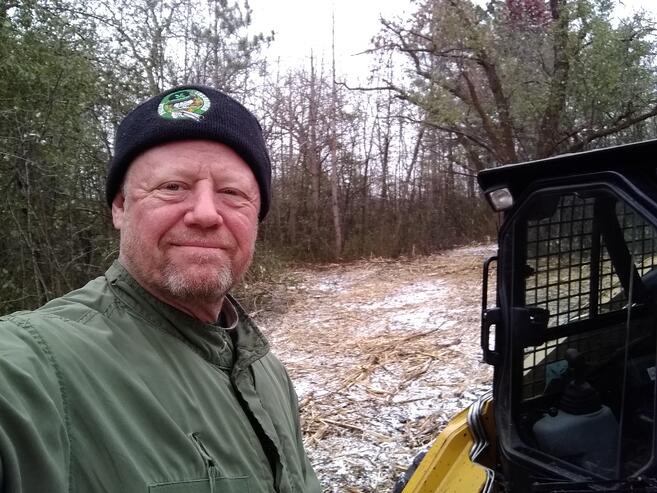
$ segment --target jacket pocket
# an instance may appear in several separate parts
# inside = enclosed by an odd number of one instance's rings
[[[219,477],[213,479],[214,483],[212,486],[209,479],[203,479],[177,482],[173,482],[149,485],[148,492],[151,493],[208,493],[213,490],[217,493],[249,493],[248,478],[244,477],[234,478],[225,478]]]
[[[193,480],[176,481],[172,481],[150,484],[148,487],[148,493],[249,493],[249,480],[248,476],[229,477],[220,470],[219,464],[214,458],[201,440],[199,433],[190,433],[188,436],[194,446],[196,451],[202,460],[206,469],[207,477]]]

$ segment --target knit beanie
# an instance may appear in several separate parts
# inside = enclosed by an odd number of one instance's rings
[[[233,149],[250,167],[258,183],[260,194],[259,220],[263,220],[268,211],[271,198],[271,166],[260,124],[251,112],[231,97],[210,87],[194,85],[173,88],[140,104],[126,116],[120,124],[115,139],[114,156],[109,166],[106,188],[106,198],[110,206],[123,181],[126,171],[134,159],[143,152],[158,145],[178,140],[210,140],[225,144]]]

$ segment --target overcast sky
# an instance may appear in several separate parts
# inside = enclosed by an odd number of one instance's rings
[[[402,14],[410,8],[409,0],[331,0],[327,1],[307,0],[248,0],[253,10],[253,27],[255,32],[263,32],[276,31],[275,40],[268,52],[272,58],[280,57],[282,65],[289,67],[307,64],[312,50],[317,58],[323,57],[328,68],[331,60],[331,13],[335,11],[335,28],[336,62],[338,72],[346,74],[364,72],[369,62],[365,57],[355,55],[371,47],[370,39],[380,30],[379,19],[382,15],[387,18]]]
[[[323,57],[327,68],[330,67],[331,53],[331,16],[335,12],[335,28],[336,62],[338,72],[345,75],[349,81],[355,80],[356,74],[365,76],[370,61],[367,57],[355,55],[371,47],[370,39],[380,31],[379,17],[390,18],[396,16],[403,16],[413,8],[408,0],[248,0],[253,10],[253,32],[268,32],[272,30],[276,31],[275,40],[267,53],[273,61],[279,56],[284,67],[300,66],[308,63],[311,48],[318,60]],[[618,12],[627,13],[642,8],[651,12],[657,12],[657,1],[641,0],[623,0],[619,2]]]

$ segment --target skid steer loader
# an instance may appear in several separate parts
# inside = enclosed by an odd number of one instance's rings
[[[452,420],[397,489],[403,493],[536,492],[579,492],[600,491],[657,492],[657,368],[657,140],[488,169],[478,175],[479,184],[492,208],[501,214],[497,255],[484,263],[481,338],[484,362],[494,366],[493,390]],[[495,296],[489,296],[489,276],[496,276]]]

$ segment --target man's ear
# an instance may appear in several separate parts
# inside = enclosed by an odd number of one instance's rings
[[[116,229],[120,230],[123,224],[125,212],[125,195],[122,186],[115,196],[112,202],[112,214],[113,224]]]

